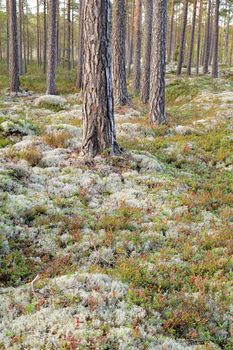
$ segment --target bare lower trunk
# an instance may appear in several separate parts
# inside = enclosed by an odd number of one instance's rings
[[[82,155],[93,157],[107,149],[112,154],[118,153],[119,149],[116,141],[113,105],[112,75],[111,68],[110,33],[110,0],[84,0],[84,63],[83,86],[84,95],[83,100],[83,132]]]
[[[199,69],[200,55],[201,37],[201,32],[202,20],[203,4],[203,0],[200,0],[199,11],[199,16],[198,27],[197,42],[197,46],[196,63],[196,75],[200,74],[199,73]]]
[[[83,69],[83,44],[84,46],[83,39],[83,1],[85,0],[80,0],[79,15],[79,22],[78,41],[78,53],[77,72],[77,79],[76,84],[77,88],[82,88]]]
[[[166,58],[166,24],[167,0],[156,0],[155,3],[153,17],[153,30],[152,28],[153,38],[152,50],[153,54],[152,56],[151,71],[151,77],[150,100],[150,110],[149,115],[151,124],[160,124],[166,122],[165,107],[165,80]]]
[[[211,0],[209,0],[208,3],[208,11],[207,15],[206,30],[205,48],[204,59],[203,73],[206,74],[208,73],[209,60],[210,50],[210,23],[211,17],[210,19],[211,9]]]
[[[172,0],[171,18],[170,27],[169,39],[168,52],[168,63],[172,62],[171,61],[172,53],[173,35],[174,21],[174,11],[175,7],[174,0]]]
[[[181,33],[180,38],[180,43],[179,54],[177,70],[177,75],[181,75],[182,71],[182,68],[184,59],[185,43],[186,29],[187,23],[188,5],[188,0],[184,0],[183,16]]]
[[[130,77],[132,61],[133,59],[133,54],[134,36],[134,23],[135,5],[135,0],[133,0],[132,5],[131,15],[130,32],[130,39],[129,48],[128,50],[129,54],[127,70],[127,75],[128,79]]]
[[[47,59],[47,0],[44,0],[44,10],[43,17],[44,15],[43,22],[44,29],[43,44],[43,67],[44,73],[46,73]]]
[[[146,104],[149,100],[150,88],[150,77],[151,55],[151,48],[152,30],[153,8],[153,0],[146,0],[145,5],[145,18],[144,37],[144,41],[143,62],[142,78],[141,97],[141,101]]]
[[[214,33],[213,52],[213,59],[212,74],[213,78],[217,78],[218,76],[218,53],[219,49],[218,45],[219,41],[219,12],[220,0],[216,0],[215,10],[214,23]]]
[[[56,32],[57,34],[56,27],[56,13],[57,15],[56,2],[58,0],[49,0],[48,7],[49,5],[49,32],[48,53],[48,61],[47,82],[47,94],[54,95],[56,94],[56,61],[57,47]]]
[[[195,32],[196,14],[197,4],[197,0],[194,0],[193,9],[192,27],[191,32],[191,38],[190,43],[189,56],[187,68],[187,75],[189,76],[191,75],[192,59],[193,55],[194,37]]]
[[[8,7],[9,12],[8,16],[9,22],[9,72],[10,88],[10,92],[13,93],[17,93],[19,90],[19,74],[18,53],[18,48],[17,27],[16,2],[16,0],[9,0]]]
[[[114,91],[115,103],[119,105],[124,105],[129,104],[130,100],[127,89],[126,78],[126,17],[126,9],[125,0],[114,0],[113,5],[113,33],[112,37],[113,47],[113,83]]]
[[[19,55],[19,73],[20,75],[23,74],[23,0],[19,0],[18,6],[19,8],[19,24],[18,28],[19,32],[19,49],[18,47]]]
[[[70,0],[67,0],[67,20],[66,18],[67,24],[67,45],[66,49],[67,55],[67,62],[68,70],[72,69],[71,68],[71,52],[70,48],[71,38],[71,25],[70,8]]]
[[[136,92],[139,92],[140,88],[141,67],[141,44],[142,28],[141,30],[142,24],[142,0],[136,0],[135,24],[135,34],[134,47],[133,76],[133,87]]]

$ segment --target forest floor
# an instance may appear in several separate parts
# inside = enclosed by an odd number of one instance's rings
[[[0,349],[119,350],[196,350],[233,349],[232,311],[233,263],[232,257],[233,187],[233,72],[226,73],[214,81],[208,77],[176,79],[171,73],[167,78],[167,107],[169,124],[153,129],[147,123],[147,107],[140,105],[138,98],[134,98],[130,107],[116,108],[117,133],[119,144],[124,150],[121,156],[111,158],[106,154],[91,160],[80,159],[82,106],[79,93],[71,93],[51,99],[36,94],[11,97],[0,93],[0,306]],[[33,290],[31,282],[38,275]]]

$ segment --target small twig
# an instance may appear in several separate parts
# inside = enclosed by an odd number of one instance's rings
[[[38,295],[37,297],[36,293],[34,289],[34,285],[36,282],[37,281],[40,279],[40,275],[39,274],[32,280],[34,281],[30,282],[31,290],[32,294],[38,299]]]

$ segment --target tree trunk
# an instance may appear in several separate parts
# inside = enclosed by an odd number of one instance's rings
[[[212,74],[213,78],[218,78],[218,53],[219,49],[218,45],[219,41],[219,12],[220,0],[216,0],[215,8],[214,25],[213,52],[213,57]]]
[[[170,29],[169,37],[168,54],[168,58],[167,60],[169,64],[171,62],[172,52],[173,36],[174,20],[174,11],[175,7],[174,0],[172,0],[171,16]]]
[[[17,23],[16,4],[16,0],[9,0],[8,3],[9,17],[8,15],[9,21],[9,68],[10,92],[13,93],[17,93],[19,90],[19,73],[18,52],[18,48],[17,27]]]
[[[133,0],[132,3],[131,15],[130,30],[130,39],[129,48],[128,50],[129,54],[127,70],[127,75],[128,79],[130,77],[131,69],[133,59],[133,55],[134,37],[134,24],[135,4],[135,0]]]
[[[125,0],[114,0],[113,5],[113,32],[112,36],[113,40],[112,39],[113,51],[113,84],[114,90],[115,103],[119,105],[124,105],[129,104],[130,100],[127,89],[126,76],[126,7]]]
[[[70,48],[71,38],[71,25],[70,8],[70,0],[67,0],[67,17],[66,21],[67,19],[67,46],[66,50],[67,54],[67,62],[68,70],[72,69],[71,68],[71,52]]]
[[[56,73],[57,45],[56,32],[57,34],[56,25],[57,21],[56,20],[56,16],[57,12],[56,5],[57,0],[49,0],[48,7],[49,5],[49,26],[48,57],[48,62],[47,83],[47,94],[51,95],[55,95],[56,93]]]
[[[7,63],[9,67],[9,43],[10,39],[9,26],[9,15],[10,17],[9,10],[9,1],[6,1],[6,8],[7,16],[6,27],[7,39],[6,37],[7,43]]]
[[[25,2],[26,8],[26,21],[27,29],[27,33],[26,35],[25,24],[25,20],[24,9],[24,5],[22,9],[23,15],[23,49],[24,55],[23,55],[24,73],[28,72],[27,71],[27,63],[29,63],[27,59],[27,49],[26,51],[28,41],[29,39],[29,24],[27,8],[27,1]]]
[[[150,121],[152,125],[164,123],[166,122],[165,107],[165,80],[166,58],[166,28],[167,6],[167,0],[156,0],[155,3],[153,17],[153,25],[152,34],[153,32],[152,50],[151,77],[150,100],[150,111],[149,113]]]
[[[205,49],[204,58],[204,60],[203,73],[206,74],[208,73],[209,60],[210,50],[210,23],[211,17],[210,19],[211,9],[211,0],[208,0],[208,10],[207,14],[206,31]]]
[[[83,1],[85,0],[80,0],[79,15],[79,22],[78,41],[78,55],[77,70],[77,74],[76,87],[78,88],[82,88],[83,67],[83,44],[84,46],[83,39]]]
[[[40,34],[40,13],[39,4],[39,0],[37,0],[37,22],[36,26],[37,38],[37,64],[40,65],[41,63],[41,58],[40,49],[41,45]]]
[[[142,28],[141,30],[142,24],[142,0],[136,0],[135,24],[135,33],[134,48],[134,52],[133,73],[133,87],[136,92],[139,92],[140,88],[141,67],[141,44]]]
[[[153,0],[146,0],[145,3],[145,16],[144,37],[144,41],[143,62],[142,78],[141,99],[142,103],[146,104],[149,100],[150,88],[150,77],[151,55],[151,51],[152,35],[152,31],[153,9]]]
[[[57,41],[57,67],[60,63],[60,46],[59,48],[60,42],[59,38],[60,30],[60,6],[59,6],[60,4],[58,0],[57,3],[56,8],[57,6],[56,12],[57,10],[56,19],[57,19],[56,26],[57,31],[56,35]]]
[[[203,7],[203,0],[200,0],[199,10],[199,14],[198,29],[197,42],[197,46],[196,63],[196,75],[200,74],[199,73],[199,70],[200,54],[201,36],[202,19]]]
[[[177,71],[177,75],[181,75],[182,71],[182,67],[184,59],[185,44],[186,28],[187,24],[188,6],[188,0],[184,0],[183,15],[182,26],[180,38],[180,44],[178,62]]]
[[[111,68],[110,33],[110,0],[84,0],[84,63],[83,86],[84,93],[83,104],[83,132],[82,155],[93,157],[108,149],[113,154],[119,153],[119,148],[116,141],[113,105],[112,75]]]
[[[44,5],[43,22],[44,29],[43,44],[43,69],[44,73],[46,73],[47,57],[47,0],[44,0]]]
[[[19,0],[18,7],[19,5],[19,24],[18,28],[19,34],[19,46],[18,50],[19,52],[19,73],[20,75],[23,74],[23,27],[23,0]]]
[[[193,54],[194,38],[195,30],[196,18],[197,0],[194,0],[193,7],[193,13],[192,24],[191,35],[190,46],[188,62],[187,69],[187,75],[190,76],[191,74],[192,60]]]

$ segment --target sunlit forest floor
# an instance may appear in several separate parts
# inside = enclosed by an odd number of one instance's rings
[[[229,350],[233,348],[231,316],[233,269],[232,253],[233,193],[233,71],[222,70],[220,79],[213,80],[207,77],[177,79],[171,71],[167,74],[167,102],[168,124],[152,129],[147,122],[147,107],[140,104],[138,96],[133,96],[131,107],[115,108],[118,141],[124,150],[121,156],[111,158],[106,154],[89,161],[80,158],[82,109],[81,96],[75,89],[75,70],[67,76],[67,71],[60,69],[58,75],[58,91],[62,96],[49,99],[41,97],[45,86],[45,77],[34,67],[30,67],[28,75],[22,77],[22,89],[33,90],[32,94],[24,93],[19,97],[9,97],[4,90],[0,95],[0,311],[0,349],[68,349],[155,350],[224,349]],[[0,91],[7,87],[7,67],[0,67]],[[31,282],[39,272],[39,278],[32,289]]]

